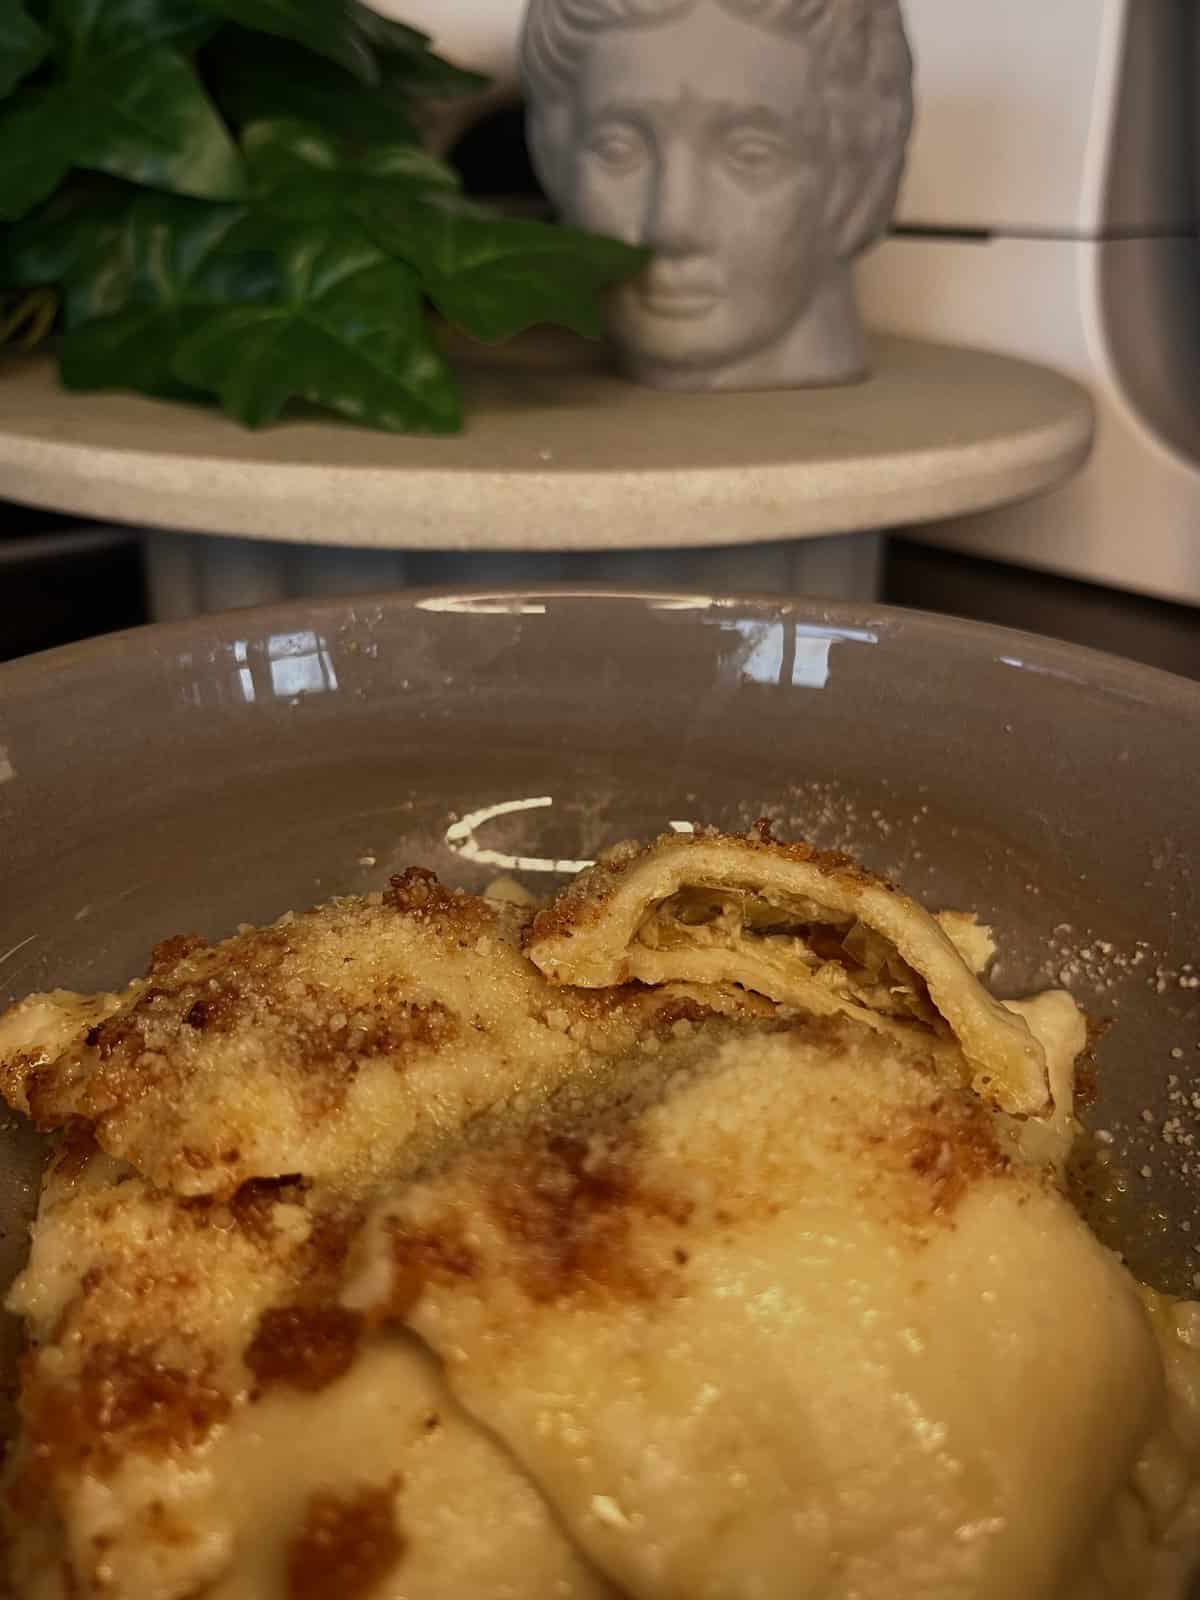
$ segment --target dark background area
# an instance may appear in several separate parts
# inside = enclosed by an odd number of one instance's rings
[[[0,661],[146,621],[141,544],[135,531],[80,523],[80,519],[0,503]]]
[[[1039,633],[1109,652],[1187,676],[1200,678],[1200,610],[997,562],[982,560],[921,544],[910,538],[890,539],[885,571],[885,598],[889,603],[937,611]]]

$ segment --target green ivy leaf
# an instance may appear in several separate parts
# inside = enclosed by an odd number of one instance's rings
[[[448,166],[420,146],[405,143],[377,144],[360,152],[314,124],[295,119],[263,119],[243,129],[242,144],[248,170],[259,192],[266,192],[268,205],[273,194],[279,193],[285,206],[291,198],[307,193],[344,211],[349,196],[360,193],[369,206],[373,183],[381,186],[381,195],[394,195],[398,187],[416,191],[439,190],[455,193],[460,188],[460,177]]]
[[[260,189],[291,183],[312,173],[336,172],[340,166],[339,142],[324,130],[300,119],[265,119],[250,124],[243,131],[241,140],[248,171],[253,182]]]
[[[167,47],[155,46],[141,51],[113,55],[44,90],[22,91],[0,116],[0,219],[18,219],[49,196],[73,167],[88,168],[179,193],[214,198],[234,198],[244,191],[244,175],[239,155],[189,64]]]
[[[492,83],[488,77],[457,66],[430,52],[414,53],[383,61],[381,72],[381,89],[390,94],[414,99],[443,100],[463,98],[484,93]]]
[[[424,191],[444,191],[456,193],[461,189],[461,177],[453,168],[419,145],[388,144],[375,146],[366,151],[353,168],[359,176],[387,184],[394,193],[397,184]]]
[[[128,303],[162,308],[187,302],[208,304],[215,300],[268,298],[278,293],[283,281],[270,250],[255,241],[243,241],[239,232],[248,214],[244,205],[211,203],[162,194],[135,192],[121,220],[120,247],[129,267]]]
[[[213,34],[219,23],[199,0],[51,0],[47,19],[63,67],[69,75],[118,56],[139,53],[157,44],[186,51],[196,47]]]
[[[452,432],[461,426],[461,406],[453,378],[428,333],[418,278],[411,270],[364,243],[340,237],[335,229],[297,226],[280,239],[277,226],[266,225],[286,275],[285,293],[276,303],[214,310],[177,350],[173,371],[181,382],[215,393],[228,413],[252,428],[274,421],[290,400],[298,399],[333,409],[354,421],[395,431]],[[264,224],[247,224],[246,238],[254,239]]]
[[[63,321],[68,328],[120,310],[128,300],[131,269],[125,238],[125,214],[129,205],[129,192],[120,185],[101,179],[71,184],[35,214],[4,230],[0,238],[0,281],[9,286],[24,288],[56,284],[63,295]]]
[[[403,94],[392,87],[370,89],[339,67],[288,41],[246,31],[231,25],[221,30],[202,58],[204,75],[219,106],[236,128],[261,119],[298,119],[324,128],[330,135],[358,145],[418,143],[418,132],[406,112]]]
[[[274,257],[263,248],[229,248],[229,240],[245,216],[244,208],[193,201],[167,195],[141,194],[128,205],[111,247],[120,265],[120,304],[113,314],[73,325],[61,344],[61,375],[66,386],[78,389],[130,388],[156,395],[177,395],[181,387],[173,371],[174,354],[181,341],[200,326],[213,305],[231,301],[252,303],[277,296],[283,283]],[[77,275],[87,268],[78,261],[73,270]]]
[[[223,199],[241,195],[245,181],[237,150],[215,112],[191,66],[171,50],[156,48],[119,58],[89,71],[81,83],[71,85],[71,107],[83,136],[75,155],[77,164],[186,195]]]
[[[433,41],[430,35],[408,24],[391,19],[363,4],[354,3],[353,10],[355,24],[361,33],[373,44],[384,50],[396,52],[432,52]]]
[[[205,0],[214,11],[245,28],[291,40],[334,62],[367,85],[379,82],[378,63],[367,39],[355,23],[355,8],[349,0]]]
[[[441,62],[424,35],[345,0],[27,0],[1,0],[0,96],[52,53],[59,76],[40,74],[0,106],[0,218],[23,219],[0,233],[0,282],[19,290],[52,286],[63,298],[62,376],[69,387],[123,388],[190,399],[212,396],[249,427],[271,423],[292,400],[323,406],[357,422],[398,431],[450,432],[462,425],[459,392],[426,324],[426,300],[477,338],[499,339],[547,320],[597,334],[602,289],[641,267],[646,253],[570,230],[503,218],[463,199],[455,173],[421,148],[405,107],[414,97],[474,92],[484,81]],[[240,135],[244,159],[204,87],[207,82]],[[199,73],[186,57],[201,49]]]
[[[411,27],[382,16],[362,4],[355,11],[359,32],[384,59],[382,65],[383,80],[391,87],[401,88],[409,94],[440,98],[449,98],[482,93],[491,81],[485,76],[456,66],[436,54],[429,36]]]
[[[20,0],[0,0],[0,97],[7,96],[21,80],[34,70],[45,57],[50,47],[50,39],[46,32],[30,17]]]
[[[183,306],[166,310],[147,308],[131,309],[69,331],[60,342],[60,377],[65,388],[83,391],[121,389],[142,392],[155,398],[170,399],[200,397],[203,393],[177,382],[173,368],[174,352],[180,340],[203,323],[204,310]]]
[[[131,388],[159,396],[194,397],[173,377],[173,351],[211,305],[231,298],[251,300],[278,292],[279,278],[273,259],[263,252],[229,252],[225,242],[245,213],[241,207],[208,204],[165,195],[138,194],[127,204],[123,216],[110,220],[107,260],[88,255],[68,228],[58,227],[59,250],[76,248],[76,256],[63,262],[76,287],[69,329],[60,349],[63,383],[76,389]],[[80,315],[81,298],[90,290],[93,310],[102,307],[110,314],[90,318]],[[86,214],[76,225],[86,227]]]
[[[79,140],[76,127],[64,113],[63,89],[55,88],[22,91],[0,111],[0,221],[20,218],[52,194],[72,167]]]
[[[417,268],[425,291],[445,317],[469,334],[484,341],[501,341],[539,323],[554,323],[595,339],[602,331],[600,297],[604,289],[634,274],[651,259],[647,251],[610,239],[551,224],[487,215],[480,208],[442,200],[416,205],[395,199],[390,205],[359,208],[359,222],[380,247]]]

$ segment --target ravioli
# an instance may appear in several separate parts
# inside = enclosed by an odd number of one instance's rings
[[[34,1342],[21,1378],[22,1432],[7,1484],[10,1574],[17,1593],[45,1600],[332,1600],[438,1600],[450,1594],[504,1600],[519,1595],[605,1600],[613,1591],[576,1553],[513,1460],[452,1399],[432,1357],[403,1331],[373,1328],[336,1304],[343,1257],[360,1221],[352,1205],[293,1183],[249,1185],[229,1207],[156,1192],[128,1168],[76,1141],[63,1149],[45,1181],[30,1262],[9,1296]]]
[[[989,1111],[970,1090],[944,1084],[923,1057],[849,1018],[725,1046],[715,1064],[641,1109],[462,1156],[438,1177],[407,1187],[377,1213],[360,1289],[351,1280],[345,1303],[365,1308],[383,1254],[393,1262],[389,1303],[411,1294],[408,1323],[442,1357],[450,1384],[467,1408],[505,1441],[593,1560],[630,1596],[695,1600],[840,1595],[862,1600],[1058,1595],[1084,1557],[1165,1409],[1156,1343],[1130,1279],[1088,1232],[1045,1170],[1011,1159]]]
[[[1,1510],[17,1600],[894,1600],[1181,1600],[1200,1548],[1200,1311],[1143,1292],[1086,1228],[1063,1194],[1085,1018],[1061,991],[1001,1004],[979,981],[993,949],[988,931],[961,914],[936,917],[844,859],[760,833],[622,847],[544,908],[457,893],[412,868],[383,895],[341,899],[219,943],[171,939],[121,994],[33,996],[0,1019],[0,1089],[56,1139],[26,1268],[8,1299],[29,1334]]]
[[[530,957],[539,968],[560,982],[592,987],[638,980],[651,983],[684,978],[699,982],[735,981],[772,999],[820,1014],[844,1013],[882,1031],[915,1026],[948,1027],[962,1050],[976,1091],[1008,1112],[1039,1116],[1051,1109],[1044,1055],[1023,1022],[988,996],[946,932],[925,909],[843,855],[819,851],[806,844],[779,844],[764,830],[758,838],[704,833],[693,837],[667,835],[645,849],[625,847],[580,876],[559,901],[536,917],[526,941]]]
[[[597,994],[558,990],[520,953],[519,940],[529,912],[444,888],[430,872],[413,868],[374,899],[342,899],[213,945],[194,936],[170,939],[156,948],[148,973],[119,996],[82,997],[61,992],[32,997],[0,1020],[0,1085],[7,1100],[45,1130],[85,1121],[103,1148],[161,1186],[184,1195],[228,1196],[249,1180],[298,1174],[358,1191],[416,1166],[478,1119],[522,1112],[566,1083],[580,1083],[665,1033],[679,1016],[754,1016],[773,1008],[732,986],[631,987]]]

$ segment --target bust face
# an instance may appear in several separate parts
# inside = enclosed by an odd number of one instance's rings
[[[683,17],[656,27],[614,27],[597,34],[577,87],[572,159],[558,168],[568,176],[568,192],[558,197],[571,222],[653,248],[656,258],[642,277],[616,290],[610,319],[615,340],[649,367],[710,372],[746,362],[788,335],[837,264],[825,217],[829,175],[824,112],[815,78],[817,61],[807,41],[774,34],[701,0]]]

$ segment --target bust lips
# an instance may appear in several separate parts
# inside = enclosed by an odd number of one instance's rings
[[[649,290],[640,296],[643,309],[652,315],[674,320],[689,320],[699,318],[709,313],[718,302],[719,296],[713,293],[694,292],[683,290]]]
[[[652,269],[643,280],[634,286],[634,293],[641,309],[651,315],[674,320],[697,319],[709,313],[720,301],[725,291],[724,286],[713,274],[686,276]]]

